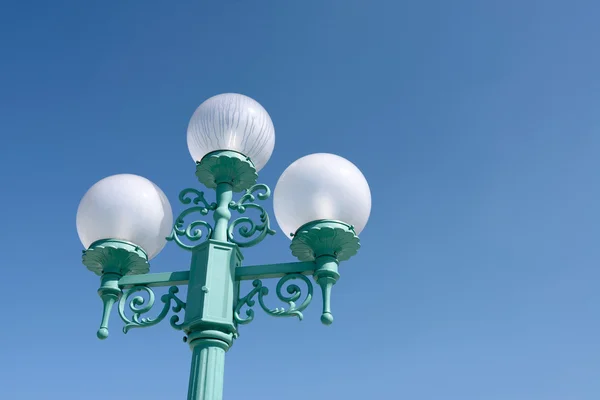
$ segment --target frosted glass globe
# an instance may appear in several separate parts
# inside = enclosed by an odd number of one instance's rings
[[[293,233],[304,224],[317,220],[324,219],[338,220],[353,225],[357,234],[364,229],[370,214],[371,206],[371,197],[369,185],[360,170],[349,161],[337,155],[324,153],[317,153],[300,158],[289,166],[280,177],[274,192],[274,211],[278,224],[285,234]]]
[[[251,159],[258,171],[267,163],[273,151],[275,142],[275,130],[269,114],[260,104],[251,98],[241,94],[227,93],[212,97],[202,103],[195,111],[188,125],[187,136],[188,149],[194,161],[199,161],[208,153],[219,150],[232,150],[243,154]]]
[[[173,225],[173,218],[171,206],[167,198],[161,189],[149,180],[140,176],[129,174],[120,174],[107,177],[99,181],[91,187],[83,197],[78,208],[76,220],[78,234],[83,246],[87,249],[93,242],[104,239],[117,239],[131,242],[141,247],[146,253],[150,259],[157,255],[166,244],[166,238],[171,232]]]

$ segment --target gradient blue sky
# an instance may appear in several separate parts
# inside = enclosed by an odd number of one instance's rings
[[[0,332],[0,399],[184,399],[187,391],[190,351],[168,323],[122,335],[120,321],[113,315],[110,338],[102,343],[95,336],[101,313],[97,278],[80,264],[81,248],[75,229],[75,214],[80,198],[95,181],[118,172],[147,176],[164,190],[178,212],[178,190],[195,185],[194,166],[186,147],[185,132],[190,115],[204,99],[222,92],[242,92],[260,101],[272,116],[277,136],[275,151],[260,180],[274,187],[280,173],[295,159],[313,152],[335,152],[354,162],[371,182],[373,214],[362,236],[363,250],[341,268],[342,276],[333,293],[335,324],[325,328],[319,321],[320,296],[303,320],[277,319],[259,313],[227,355],[225,397],[229,399],[594,400],[600,399],[600,152],[599,5],[597,1],[512,0],[496,1],[340,1],[21,1],[4,1],[0,13],[0,186],[2,193],[2,320]],[[247,264],[292,261],[286,236],[279,234],[247,253]],[[170,244],[152,263],[153,272],[187,269],[189,255]]]

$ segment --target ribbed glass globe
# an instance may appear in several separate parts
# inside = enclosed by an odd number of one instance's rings
[[[161,189],[149,180],[140,176],[129,174],[120,174],[107,177],[99,181],[90,188],[83,197],[78,208],[76,220],[77,229],[81,242],[86,249],[94,242],[105,239],[115,239],[131,242],[141,247],[146,253],[150,259],[157,255],[166,244],[166,238],[170,233],[173,226],[173,218],[171,206],[167,198]]]
[[[354,226],[357,235],[362,231],[368,220],[371,208],[371,195],[369,186],[364,176],[356,166],[344,158],[333,154],[323,153],[316,153],[298,159],[285,170],[279,179],[274,192],[274,211],[278,224],[285,234],[295,233],[303,224],[322,219],[337,220]]]
[[[188,149],[194,161],[199,161],[208,153],[219,150],[232,150],[243,154],[251,159],[257,170],[262,169],[269,159],[273,151],[275,142],[275,130],[269,114],[260,104],[251,98],[241,94],[227,93],[212,97],[202,103],[195,111],[188,125],[187,136]]]

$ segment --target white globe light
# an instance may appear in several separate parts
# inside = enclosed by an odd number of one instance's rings
[[[243,154],[251,159],[258,171],[267,163],[273,151],[275,142],[275,130],[269,114],[260,104],[251,98],[241,94],[227,93],[212,97],[202,103],[195,111],[188,125],[187,136],[188,149],[194,161],[199,161],[208,153],[219,150],[232,150]]]
[[[289,166],[282,174],[275,188],[273,202],[276,219],[283,232],[287,234],[293,233],[304,224],[321,219],[337,220],[354,226],[357,235],[362,231],[368,220],[371,208],[371,197],[369,185],[360,170],[348,160],[336,155],[324,153],[317,153],[300,158]]]
[[[161,189],[149,180],[140,176],[129,174],[119,174],[102,179],[92,186],[83,197],[78,208],[76,220],[78,234],[83,245],[86,249],[94,242],[105,239],[115,239],[131,242],[141,247],[146,253],[150,259],[157,255],[166,244],[166,238],[170,233],[173,226],[173,218],[171,206],[167,198]]]

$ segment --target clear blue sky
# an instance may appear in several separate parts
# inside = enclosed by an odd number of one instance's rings
[[[372,188],[373,208],[360,253],[345,264],[333,297],[334,325],[325,328],[319,320],[320,295],[301,321],[257,315],[227,355],[225,397],[229,399],[589,400],[600,399],[600,72],[598,1],[466,1],[251,1],[51,1],[5,1],[0,12],[0,185],[2,196],[2,320],[0,332],[0,399],[184,399],[191,352],[167,323],[122,335],[120,321],[113,315],[110,338],[102,343],[95,336],[101,313],[97,278],[80,264],[81,248],[75,229],[75,212],[81,196],[96,180],[120,172],[146,176],[163,189],[178,212],[178,190],[195,185],[194,166],[186,147],[186,126],[195,108],[208,97],[223,92],[240,92],[259,100],[271,114],[277,134],[275,151],[260,180],[274,187],[280,173],[294,160],[312,152],[332,152],[350,159],[364,172]],[[248,265],[293,260],[281,233],[247,254]],[[170,244],[152,263],[153,272],[187,269],[189,255]]]

